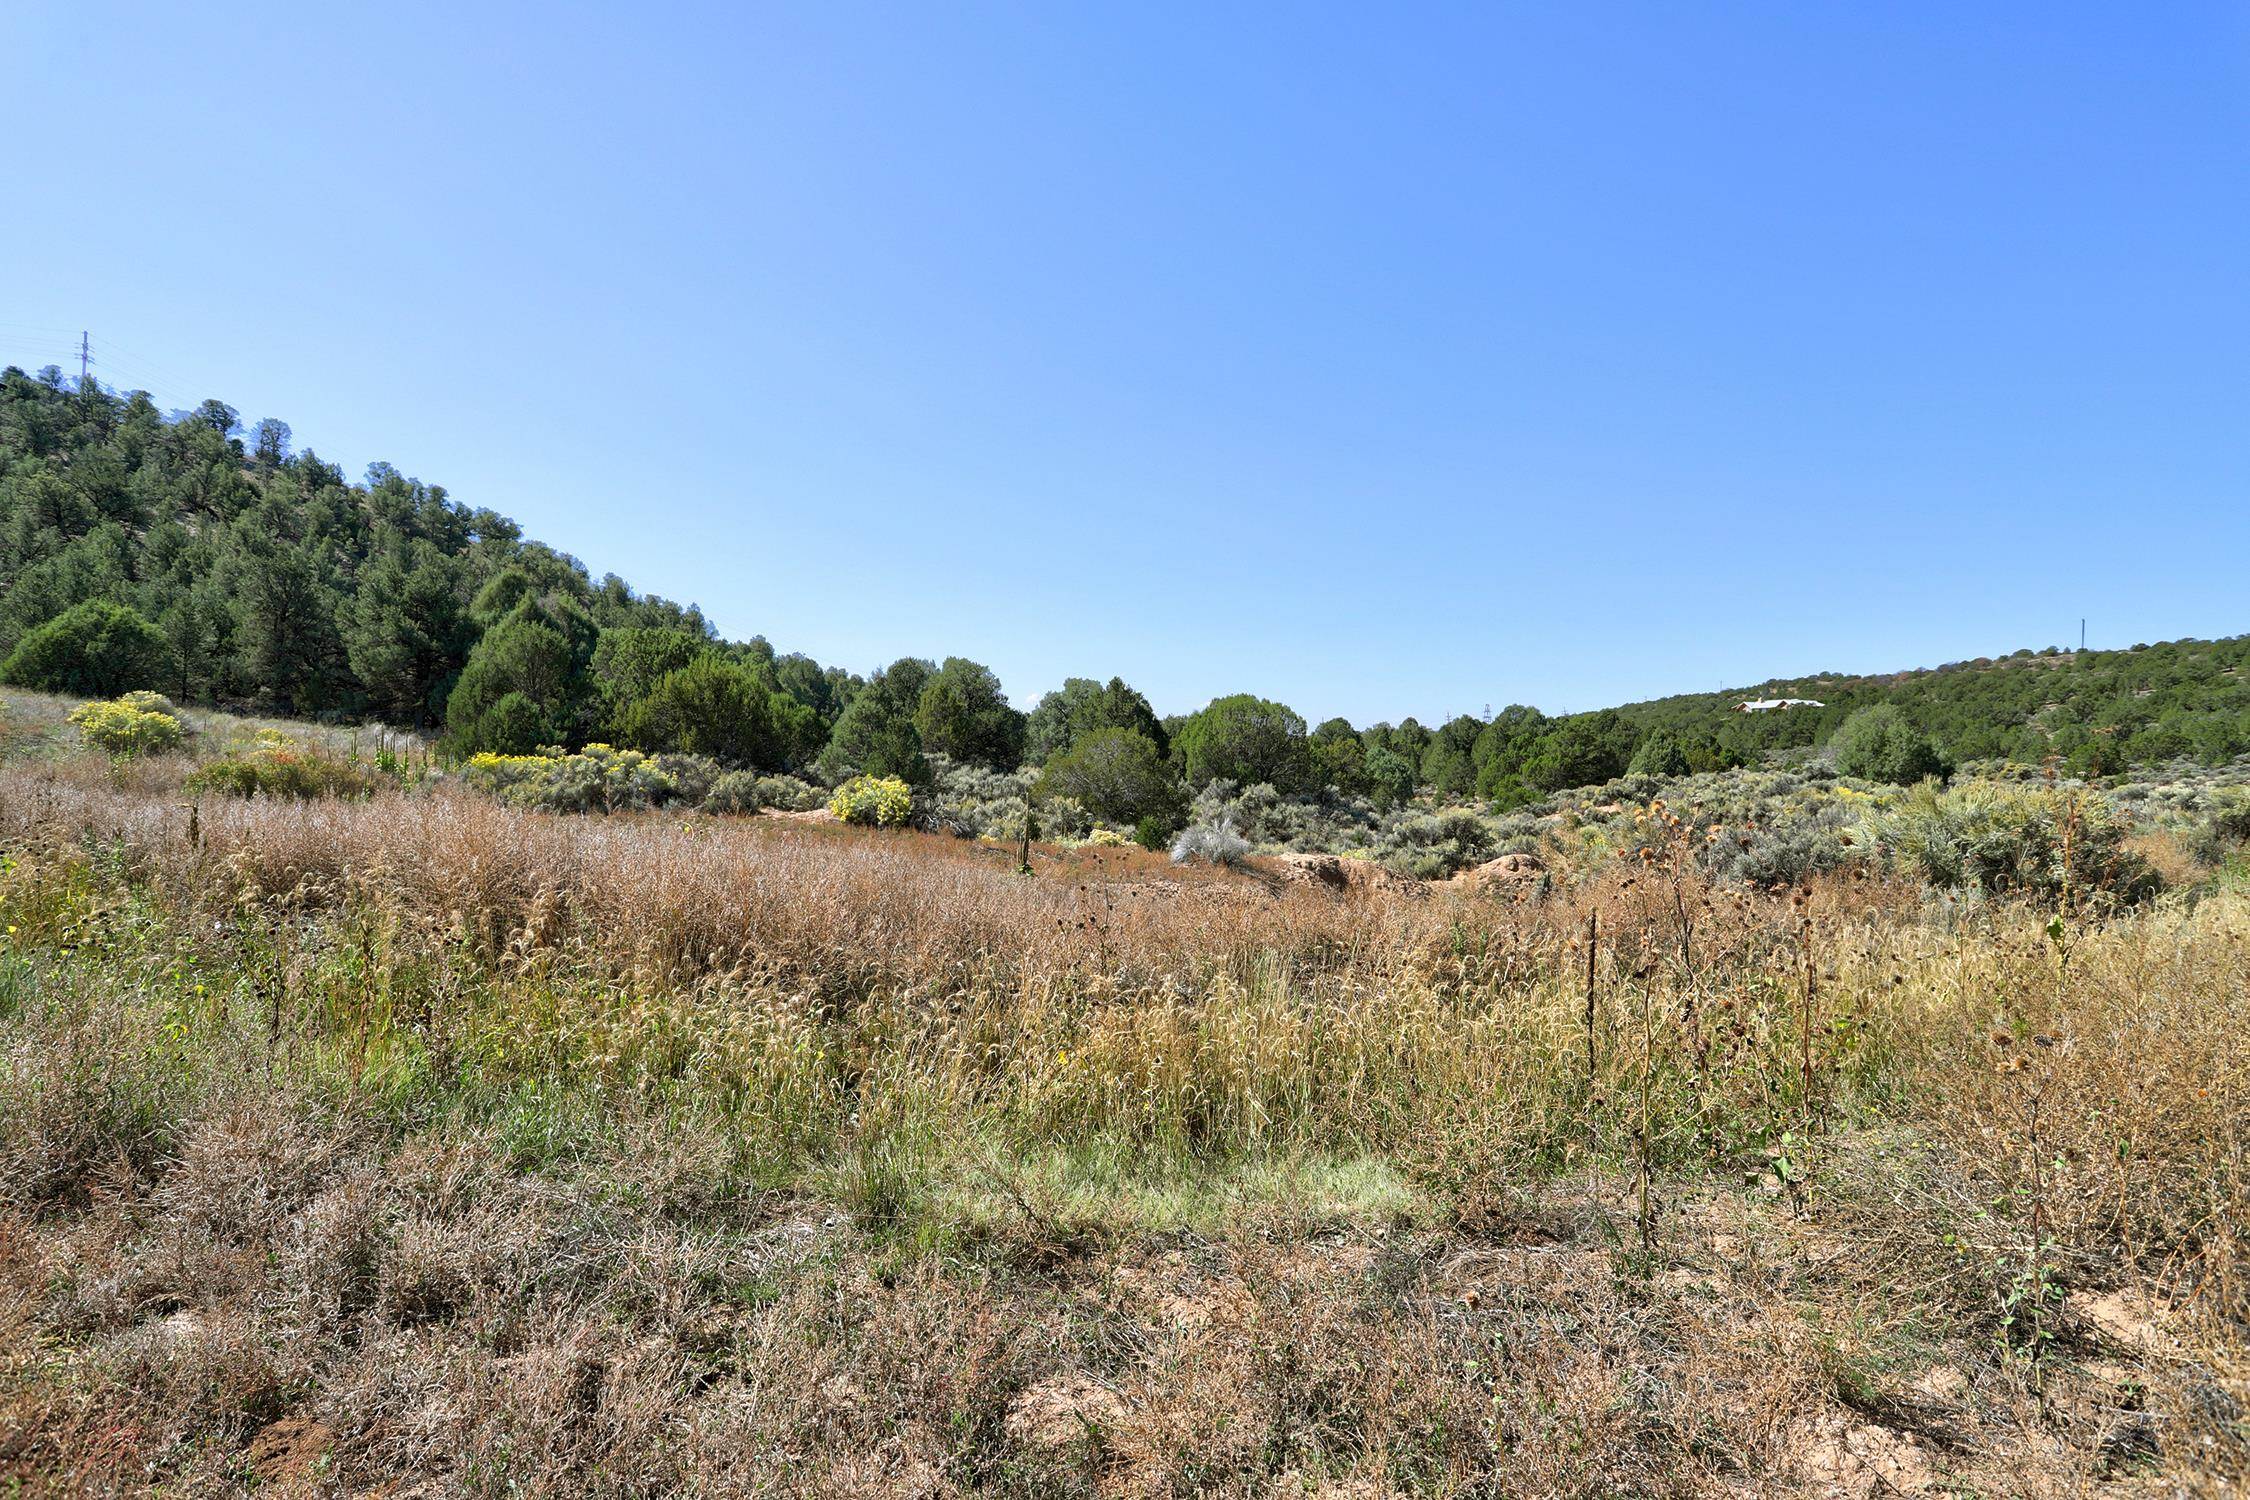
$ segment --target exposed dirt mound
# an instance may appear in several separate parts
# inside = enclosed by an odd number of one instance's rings
[[[1508,853],[1473,868],[1456,873],[1447,884],[1471,890],[1481,890],[1496,886],[1508,887],[1537,879],[1546,873],[1548,867],[1535,856],[1523,853]]]
[[[1421,893],[1422,883],[1369,860],[1345,857],[1326,853],[1285,853],[1256,861],[1256,868],[1287,883],[1319,886],[1338,891],[1381,891]]]

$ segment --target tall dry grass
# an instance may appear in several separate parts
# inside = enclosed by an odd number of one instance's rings
[[[81,1262],[287,1301],[302,1368],[237,1329],[155,1349],[142,1294],[70,1272],[71,1306],[35,1302],[31,1331],[110,1351],[85,1390],[145,1389],[150,1413],[231,1442],[332,1381],[320,1363],[415,1379],[399,1342],[468,1317],[554,1317],[539,1398],[604,1414],[535,1472],[562,1493],[606,1452],[659,1443],[665,1398],[690,1401],[691,1320],[730,1303],[733,1270],[666,1279],[662,1369],[601,1355],[624,1405],[573,1393],[595,1309],[637,1294],[607,1279],[566,1314],[540,1300],[541,1255],[574,1256],[533,1198],[543,1174],[631,1202],[642,1226],[730,1225],[744,1203],[833,1206],[883,1274],[993,1244],[1036,1277],[1181,1232],[1371,1233],[1402,1218],[1452,1257],[1538,1231],[1541,1198],[1568,1191],[1573,1221],[1623,1247],[1601,1263],[1658,1297],[1729,1212],[1830,1258],[1729,1271],[1731,1325],[1649,1357],[1756,1410],[1756,1340],[1785,1338],[1760,1296],[1799,1297],[1863,1331],[1818,1349],[1789,1333],[1788,1401],[1824,1380],[1895,1424],[1919,1408],[1881,1383],[1899,1348],[1982,1349],[1996,1383],[1978,1441],[2076,1455],[2049,1415],[2075,1351],[2127,1359],[2159,1471],[2194,1482],[2244,1469],[2243,1139],[2250,1072],[2250,902],[2225,895],[2109,918],[1947,902],[1910,887],[1841,877],[1782,894],[1714,887],[1661,807],[1643,855],[1550,894],[1332,890],[1265,875],[1179,874],[1131,854],[1050,860],[1029,880],[974,844],[778,823],[550,817],[441,791],[356,802],[204,802],[194,822],[170,792],[50,766],[0,768],[0,913],[14,930],[0,959],[0,1163],[11,1258],[57,1274],[58,1236],[122,1235]],[[1600,1392],[1616,1368],[1531,1339],[1516,1386],[1406,1380],[1415,1359],[1465,1357],[1426,1299],[1372,1290],[1384,1354],[1354,1363],[1334,1347],[1353,1319],[1323,1285],[1308,1325],[1332,1387],[1166,1335],[1152,1347],[1213,1390],[1133,1434],[1111,1461],[1177,1489],[1199,1452],[1243,1494],[1279,1473],[1221,1435],[1228,1405],[1289,1427],[1321,1400],[1342,1402],[1379,1445],[1285,1437],[1274,1452],[1343,1454],[1356,1474],[1407,1464],[1424,1489],[1474,1489],[1505,1452],[1462,1413],[1483,1400],[1527,1443],[1561,1409],[1600,1455],[1553,1476],[1558,1493],[1667,1487],[1659,1452],[1694,1452],[1693,1421],[1659,1401],[1627,1420]],[[959,1451],[999,1465],[1031,1439],[1005,1400],[1063,1354],[1017,1364],[1004,1329],[966,1326],[910,1299],[881,1313],[968,1364],[910,1400],[962,1412]],[[421,1446],[363,1431],[351,1461],[382,1475],[524,1439],[489,1423]],[[197,1262],[176,1273],[102,1205],[160,1204]],[[486,1224],[429,1152],[471,1152],[516,1207]],[[1787,1419],[1720,1421],[1731,1463],[1775,1464]],[[16,1377],[46,1442],[69,1427],[45,1365]],[[425,1378],[494,1395],[455,1344]],[[789,1290],[785,1339],[812,1337],[821,1313]],[[1398,1416],[1414,1401],[1453,1414],[1437,1436]],[[1055,1335],[1027,1284],[1008,1315]],[[341,1342],[380,1334],[388,1363],[369,1367]],[[1242,1294],[1288,1299],[1286,1267]],[[771,1347],[760,1380],[791,1368]]]

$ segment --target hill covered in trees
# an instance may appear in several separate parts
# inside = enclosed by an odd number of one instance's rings
[[[1331,787],[1391,804],[1426,789],[1510,806],[1635,769],[1669,775],[1753,763],[1772,753],[1826,747],[1864,761],[1863,772],[1900,780],[1970,759],[2061,760],[2083,775],[2184,756],[2214,763],[2250,751],[2250,637],[2089,653],[2031,652],[1890,676],[1817,676],[1552,718],[1526,706],[1434,725],[1308,723],[1287,706],[1244,693],[1167,720],[1122,679],[1072,679],[1021,713],[986,666],[961,658],[906,658],[865,676],[753,640],[723,641],[696,608],[637,591],[523,535],[516,523],[378,463],[356,484],[270,419],[249,428],[221,401],[167,416],[146,397],[11,368],[0,374],[0,677],[24,686],[92,695],[153,686],[184,699],[307,717],[381,720],[435,730],[459,754],[598,741],[828,779],[859,771],[927,781],[931,754],[998,768],[1043,765],[1054,787],[1122,822],[1175,820],[1188,795],[1216,778],[1308,795]],[[1743,715],[1744,697],[1811,697],[1824,706]]]

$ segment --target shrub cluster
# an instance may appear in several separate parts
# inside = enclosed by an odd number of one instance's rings
[[[914,812],[913,791],[904,781],[894,777],[878,777],[862,775],[853,778],[836,789],[828,804],[830,811],[843,822],[862,826],[895,827],[906,825]]]
[[[1992,895],[2025,895],[2046,903],[2060,900],[2067,885],[2073,893],[2097,893],[2126,904],[2154,894],[2162,883],[2148,861],[2125,845],[2128,826],[2114,814],[2105,798],[2078,786],[2030,785],[1978,778],[1943,791],[1927,782],[1879,817],[1876,825],[1886,848],[1929,884],[1944,889],[1972,889]]]
[[[134,690],[110,700],[83,703],[69,715],[69,722],[77,727],[85,742],[119,761],[178,748],[186,734],[172,704],[157,693]]]
[[[703,811],[718,814],[751,814],[770,809],[777,811],[807,811],[821,806],[825,798],[819,790],[801,779],[789,775],[734,771],[719,775],[698,802]]]
[[[1242,786],[1232,781],[1220,780],[1208,783],[1189,809],[1190,824],[1227,824],[1256,847],[1304,852],[1335,852],[1372,847],[1386,816],[1368,799],[1327,789],[1289,796],[1266,781]]]
[[[260,735],[254,744],[202,765],[185,780],[187,790],[248,798],[256,796],[283,797],[305,800],[320,798],[362,799],[382,787],[397,785],[396,778],[377,767],[269,732]]]
[[[1388,825],[1377,847],[1377,855],[1387,866],[1422,879],[1440,879],[1491,858],[1497,842],[1492,824],[1478,814],[1465,808],[1447,808],[1434,813],[1411,813]]]
[[[525,755],[478,754],[469,760],[463,772],[469,783],[520,805],[558,812],[612,812],[644,810],[676,800],[678,785],[656,760],[641,752],[595,743],[574,754],[553,752]]]
[[[1223,820],[1218,822],[1196,822],[1182,831],[1172,845],[1171,858],[1176,865],[1196,862],[1238,867],[1246,860],[1251,851],[1251,844],[1237,832],[1231,823]]]

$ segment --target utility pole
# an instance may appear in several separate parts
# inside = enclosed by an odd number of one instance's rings
[[[82,329],[81,342],[81,385],[88,378],[92,361],[90,353],[90,334]]]
[[[2086,648],[2086,620],[2082,616],[2081,625],[2081,636],[2080,651],[2084,652]]]

